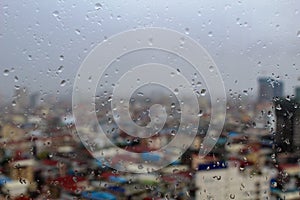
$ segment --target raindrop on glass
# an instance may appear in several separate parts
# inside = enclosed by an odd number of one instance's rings
[[[78,35],[82,34],[81,33],[79,29],[75,29],[75,33]]]
[[[64,67],[62,66],[60,66],[57,70],[58,73],[61,73],[62,72]]]
[[[58,17],[59,15],[59,11],[55,10],[56,11],[52,11],[54,12],[52,13],[54,17]]]
[[[16,101],[14,99],[12,102],[12,106],[16,106]]]
[[[200,93],[201,96],[205,96],[206,94],[206,89],[202,89]]]
[[[198,114],[198,118],[199,117],[203,116],[203,111],[201,109]]]
[[[98,10],[102,9],[102,5],[100,3],[96,3],[95,5],[95,9]]]
[[[65,86],[66,82],[66,80],[62,80],[60,84],[62,87]]]
[[[187,34],[188,35],[190,31],[189,28],[185,28],[185,34]]]
[[[281,110],[282,109],[280,104],[278,104],[277,106],[276,104],[276,109],[279,110]]]
[[[4,77],[5,76],[8,76],[9,74],[9,70],[7,69],[6,68],[3,72]]]

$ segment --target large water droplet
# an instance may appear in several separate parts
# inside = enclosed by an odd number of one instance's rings
[[[54,12],[52,13],[54,17],[58,17],[59,15],[59,11],[55,10],[56,11],[52,11]]]
[[[14,100],[13,99],[12,104],[13,107],[16,106],[16,101]]]
[[[276,109],[279,110],[281,110],[282,109],[280,104],[278,104],[277,106],[276,104]]]
[[[60,84],[62,87],[65,86],[66,82],[66,80],[62,80]]]
[[[205,96],[206,94],[206,89],[202,89],[200,92],[200,94],[201,96]]]
[[[96,3],[95,5],[95,9],[98,10],[102,9],[102,5],[100,3]]]
[[[3,72],[4,77],[5,76],[8,76],[9,74],[9,70],[7,69],[6,68]]]
[[[201,109],[198,114],[198,118],[199,117],[203,116],[203,111]]]
[[[62,72],[64,67],[62,66],[60,66],[57,70],[58,73],[61,73]]]

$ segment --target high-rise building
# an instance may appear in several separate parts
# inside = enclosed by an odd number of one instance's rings
[[[258,101],[261,102],[268,102],[272,101],[274,97],[283,97],[283,82],[281,81],[275,80],[269,77],[263,77],[258,79],[259,86],[258,97]]]
[[[34,108],[38,105],[39,101],[39,96],[40,96],[38,92],[31,94],[30,97],[29,107],[32,108]]]
[[[299,103],[300,101],[300,87],[296,87],[295,92],[295,97],[297,102]]]
[[[28,106],[28,102],[29,98],[27,88],[23,87],[25,88],[19,88],[15,90],[14,97],[13,96],[15,107],[14,105],[15,109],[15,110],[20,111],[21,111],[27,108]]]
[[[300,105],[293,99],[285,99],[281,98],[283,99],[276,99],[275,101],[276,123],[276,133],[274,137],[274,141],[275,147],[278,152],[284,151],[282,152],[291,152],[298,151],[300,148]]]

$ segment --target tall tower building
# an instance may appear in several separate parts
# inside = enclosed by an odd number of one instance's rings
[[[40,96],[38,92],[34,92],[36,93],[31,94],[29,98],[30,98],[29,106],[30,108],[34,108],[38,105],[39,101],[39,96]]]
[[[282,99],[284,98],[275,100],[276,114],[276,133],[274,137],[275,148],[276,147],[278,151],[289,152],[299,151],[300,149],[300,104],[293,100]]]
[[[29,99],[27,88],[23,87],[25,88],[20,88],[15,90],[14,97],[15,107],[16,111],[21,111],[27,108],[28,107]]]
[[[272,101],[274,97],[283,97],[283,83],[284,82],[275,80],[269,77],[263,77],[258,79],[259,88],[258,95],[258,101],[261,102],[270,102]]]
[[[296,87],[295,92],[295,97],[297,102],[300,103],[300,87]]]

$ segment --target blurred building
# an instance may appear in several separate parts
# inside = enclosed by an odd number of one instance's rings
[[[295,92],[295,98],[298,103],[300,103],[300,87],[296,87]]]
[[[20,88],[16,89],[14,93],[14,97],[12,98],[14,98],[13,102],[15,110],[17,111],[21,111],[27,108],[29,104],[29,98],[27,88],[23,87],[25,88]]]
[[[275,80],[269,77],[263,77],[258,79],[259,88],[258,95],[258,101],[261,102],[270,102],[275,97],[282,97],[283,95],[283,82],[281,81]]]
[[[277,99],[276,101],[275,99],[276,115],[276,133],[274,137],[274,141],[277,152],[289,152],[298,151],[300,147],[300,110],[299,103],[292,99]]]
[[[40,94],[37,92],[34,93],[30,95],[29,103],[29,107],[32,108],[36,108],[34,107],[38,106],[39,102],[39,98]]]
[[[7,123],[3,125],[1,130],[0,133],[0,138],[2,138],[6,140],[18,140],[22,138],[24,138],[25,134],[25,130],[16,125],[12,123]]]
[[[35,164],[35,161],[32,159],[24,159],[26,160],[21,160],[13,162],[12,161],[10,173],[11,178],[15,180],[20,180],[18,181],[26,183],[27,180],[30,184],[31,183],[34,181],[34,172],[33,168]]]
[[[260,174],[252,175],[250,171],[240,171],[238,167],[230,164],[228,165],[221,162],[220,165],[214,164],[199,165],[199,170],[196,175],[196,187],[199,189],[196,193],[196,199],[213,199],[217,200],[230,199],[270,199],[270,190],[269,185],[270,179],[270,175],[266,173]]]

